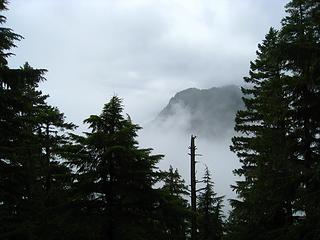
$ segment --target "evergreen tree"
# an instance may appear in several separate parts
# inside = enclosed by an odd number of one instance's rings
[[[154,215],[157,201],[156,202],[157,193],[153,186],[158,180],[160,176],[156,171],[156,164],[162,156],[160,155],[151,155],[151,149],[138,149],[136,138],[139,127],[131,122],[130,118],[124,118],[122,114],[123,109],[120,98],[114,96],[104,107],[100,115],[92,115],[84,121],[90,125],[91,133],[85,133],[85,136],[74,136],[78,144],[73,147],[79,149],[70,163],[77,169],[75,188],[78,193],[74,203],[81,207],[75,211],[83,212],[81,220],[87,216],[84,227],[82,235],[86,235],[88,239],[147,239],[154,238],[153,231],[155,231],[157,222]]]
[[[45,70],[31,68],[27,62],[21,69],[10,69],[7,65],[7,58],[12,54],[8,51],[14,46],[14,41],[22,38],[7,28],[0,28],[0,239],[43,239],[40,229],[42,225],[47,226],[52,219],[48,214],[49,207],[57,207],[57,201],[61,202],[65,201],[62,194],[66,186],[61,179],[67,176],[69,169],[61,165],[57,160],[59,149],[65,138],[61,131],[74,126],[64,123],[63,115],[55,108],[49,106],[45,101],[47,97],[38,90],[38,85],[42,81]],[[6,10],[6,1],[0,1],[0,11]],[[5,17],[0,15],[1,23],[5,23]],[[57,130],[52,132],[52,126]],[[49,238],[55,235],[51,234]]]
[[[262,44],[258,44],[257,59],[251,63],[250,75],[244,79],[249,84],[249,88],[243,88],[245,109],[237,112],[235,130],[242,134],[233,138],[233,144],[231,148],[239,156],[242,167],[233,172],[243,178],[233,187],[241,199],[230,201],[234,209],[231,216],[234,223],[232,236],[236,239],[275,239],[288,225],[292,224],[292,218],[293,210],[291,204],[294,198],[294,190],[296,183],[291,179],[294,175],[292,164],[288,159],[290,140],[286,134],[292,123],[288,117],[288,95],[287,78],[283,73],[283,64],[280,58],[278,32],[271,28]]]
[[[66,224],[70,195],[70,189],[72,186],[72,178],[71,171],[65,163],[62,157],[65,155],[65,146],[69,141],[68,130],[73,130],[75,126],[72,124],[65,122],[63,114],[56,108],[45,104],[37,109],[37,115],[35,115],[36,126],[35,133],[37,143],[40,148],[40,154],[39,159],[34,159],[34,161],[40,161],[39,167],[36,176],[39,189],[37,193],[38,202],[35,208],[40,221],[35,223],[39,240],[40,239],[59,239],[69,231]],[[50,235],[46,234],[51,231]]]
[[[11,48],[16,46],[13,41],[18,41],[23,37],[15,33],[9,28],[0,27],[0,68],[8,68],[7,63],[7,58],[13,54],[10,51]],[[2,12],[6,10],[7,10],[7,0],[0,0],[0,11]],[[6,21],[6,17],[1,14],[0,17],[0,24],[4,24]]]
[[[236,152],[242,164],[240,169],[234,170],[237,175],[242,176],[242,180],[237,182],[234,187],[241,199],[232,201],[233,209],[231,216],[231,229],[229,233],[230,239],[319,239],[319,188],[319,115],[319,56],[319,2],[310,0],[292,0],[286,7],[287,16],[282,22],[282,28],[279,33],[270,31],[265,40],[259,47],[257,60],[251,64],[250,76],[244,80],[252,85],[249,89],[244,89],[246,110],[238,112],[236,119],[236,129],[241,135],[233,138],[232,150]]]
[[[292,0],[286,7],[286,11],[289,15],[283,19],[282,24],[281,36],[282,40],[282,57],[286,61],[285,70],[290,73],[290,87],[292,99],[290,103],[292,121],[294,125],[289,134],[295,141],[294,148],[290,156],[297,166],[296,171],[297,180],[300,182],[294,204],[295,211],[300,213],[300,224],[295,224],[296,228],[293,232],[294,235],[298,235],[300,239],[320,239],[320,179],[319,175],[320,163],[320,139],[319,135],[320,127],[320,82],[319,78],[320,60],[320,46],[319,23],[320,7],[318,1],[310,0]]]
[[[205,172],[203,179],[204,187],[200,189],[200,193],[198,197],[198,228],[199,226],[198,239],[201,240],[218,240],[222,239],[224,228],[222,206],[223,208],[223,196],[217,196],[217,193],[214,192],[214,184],[211,179],[211,175],[209,171],[208,167],[206,167]]]
[[[34,184],[36,177],[36,162],[32,160],[39,155],[40,150],[36,141],[36,137],[33,132],[34,125],[32,117],[33,113],[33,107],[43,101],[40,96],[35,90],[36,85],[41,78],[41,71],[37,71],[31,72],[25,69],[14,69],[2,68],[0,72],[1,90],[1,124],[0,128],[1,136],[0,149],[1,153],[0,178],[1,191],[0,195],[1,201],[1,223],[7,222],[7,224],[0,224],[4,228],[0,233],[5,233],[15,231],[20,231],[16,224],[21,223],[21,228],[30,214],[26,213],[32,210],[29,204],[36,190]],[[38,160],[37,164],[41,163]]]
[[[165,173],[164,184],[161,190],[160,200],[160,204],[158,214],[163,225],[162,235],[163,234],[162,239],[173,239],[180,240],[187,239],[188,232],[189,227],[189,221],[191,213],[188,208],[189,207],[186,198],[189,195],[187,187],[184,181],[179,174],[177,169],[173,170],[173,166],[170,166],[169,171]]]

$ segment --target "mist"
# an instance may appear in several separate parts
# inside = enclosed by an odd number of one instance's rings
[[[237,167],[238,161],[233,153],[229,152],[230,139],[233,134],[232,129],[223,127],[221,131],[209,139],[206,127],[202,126],[200,131],[192,126],[193,115],[185,106],[177,106],[176,113],[171,119],[158,123],[152,121],[173,94],[182,89],[190,87],[206,88],[228,84],[241,84],[243,76],[247,74],[250,60],[254,58],[257,45],[271,26],[278,27],[284,12],[284,6],[289,0],[247,1],[220,0],[216,1],[172,1],[138,0],[104,1],[98,0],[86,1],[82,0],[78,1],[35,0],[27,1],[18,0],[10,2],[7,14],[8,26],[24,38],[12,52],[16,55],[10,59],[10,66],[17,69],[27,61],[35,68],[45,68],[49,70],[45,77],[49,80],[41,85],[43,92],[51,96],[47,101],[65,113],[67,120],[80,126],[78,132],[86,131],[86,126],[82,126],[82,121],[92,114],[99,114],[101,108],[114,94],[123,97],[125,112],[129,113],[133,120],[144,128],[140,133],[139,141],[142,147],[154,147],[154,153],[165,154],[165,158],[159,164],[160,168],[167,169],[170,164],[179,169],[181,175],[189,184],[189,158],[188,154],[191,134],[197,135],[196,142],[199,154],[204,155],[197,158],[198,180],[202,177],[204,165],[208,165],[213,177],[216,192],[229,198],[234,197],[229,185],[234,183],[233,169]],[[210,123],[211,119],[202,121]],[[217,124],[223,120],[210,124]]]
[[[174,104],[174,114],[169,118],[163,119],[159,118],[149,123],[144,125],[142,130],[140,131],[138,140],[141,147],[153,148],[153,154],[164,154],[165,156],[159,163],[160,170],[168,170],[170,165],[177,169],[188,186],[190,185],[190,160],[189,151],[191,133],[196,136],[196,145],[197,149],[196,153],[201,155],[196,157],[197,162],[196,167],[197,172],[196,176],[197,180],[202,180],[204,172],[205,166],[208,166],[215,184],[214,189],[218,196],[225,195],[224,210],[226,214],[230,210],[230,206],[227,200],[236,197],[235,193],[231,190],[230,186],[237,180],[231,171],[240,165],[234,153],[229,150],[231,139],[234,133],[232,129],[225,129],[225,134],[210,136],[206,135],[203,130],[196,130],[191,128],[192,116],[189,109],[184,106],[180,103]],[[218,128],[221,126],[215,126]]]

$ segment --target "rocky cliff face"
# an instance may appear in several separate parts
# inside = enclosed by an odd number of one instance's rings
[[[233,85],[228,85],[230,86],[215,87],[208,89],[202,89],[190,88],[177,93],[173,98],[171,98],[167,106],[160,112],[155,121],[156,123],[169,126],[179,125],[182,126],[184,131],[206,137],[219,137],[224,136],[232,132],[234,125],[234,121],[235,115],[238,110],[243,108],[242,95],[240,87]]]

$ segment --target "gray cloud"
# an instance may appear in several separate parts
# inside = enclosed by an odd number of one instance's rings
[[[99,113],[103,105],[112,95],[117,94],[124,98],[125,109],[131,116],[134,121],[143,125],[153,119],[175,93],[188,87],[207,88],[229,84],[241,84],[243,76],[247,74],[249,67],[249,61],[255,58],[256,47],[271,26],[278,26],[284,13],[283,7],[288,0],[136,0],[27,0],[12,0],[7,13],[8,25],[16,32],[26,37],[15,51],[16,56],[9,60],[12,67],[18,67],[28,60],[33,67],[48,69],[47,82],[41,86],[44,92],[51,94],[50,103],[57,106],[67,115],[68,119],[79,125],[90,114]],[[168,154],[160,167],[167,168],[170,163],[180,169],[184,177],[188,179],[188,164],[187,148],[190,136],[173,126],[172,130],[147,126],[141,133],[140,141],[143,146],[155,148],[155,152]],[[231,171],[237,164],[235,157],[227,148],[231,141],[226,138],[215,141],[203,141],[200,136],[198,142],[199,151],[205,156],[199,160],[213,169],[218,193],[233,197],[228,187],[234,180]],[[183,123],[185,119],[175,120]]]
[[[25,37],[16,50],[16,57],[12,58],[11,65],[18,66],[28,60],[33,66],[48,69],[48,82],[42,86],[51,96],[51,101],[65,111],[72,121],[76,121],[99,109],[106,100],[115,93],[125,98],[126,108],[138,122],[146,122],[154,116],[155,109],[160,110],[171,96],[179,90],[189,87],[197,87],[201,88],[233,83],[241,83],[248,70],[249,60],[253,59],[257,43],[261,41],[269,27],[278,25],[283,14],[283,6],[286,0],[264,0],[260,1],[248,0],[221,0],[217,1],[205,0],[200,1],[190,0],[128,0],[110,1],[94,0],[90,1],[34,0],[27,1],[15,0],[9,6],[8,25]],[[82,106],[81,112],[74,112],[74,102]]]
[[[160,169],[168,169],[170,165],[179,169],[179,172],[186,181],[187,184],[190,184],[190,159],[188,146],[190,146],[190,137],[191,133],[188,130],[192,117],[189,110],[177,103],[173,106],[175,114],[161,121],[156,121],[146,125],[144,130],[140,133],[139,141],[142,146],[147,148],[152,147],[155,154],[165,153],[165,157],[159,164]],[[215,190],[220,196],[225,195],[225,212],[231,209],[227,200],[236,197],[235,193],[231,190],[230,185],[235,183],[236,177],[232,174],[232,170],[240,166],[234,153],[230,152],[229,147],[231,143],[231,136],[235,133],[231,132],[222,136],[208,138],[196,132],[191,132],[197,136],[196,141],[197,153],[202,155],[197,157],[197,162],[196,166],[197,172],[197,180],[201,180],[203,176],[206,165],[210,169],[215,185]],[[198,184],[199,189],[202,184]]]

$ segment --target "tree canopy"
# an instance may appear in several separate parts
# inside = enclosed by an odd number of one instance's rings
[[[232,150],[238,154],[242,167],[233,171],[242,178],[234,185],[234,190],[238,193],[239,199],[232,201],[233,209],[231,216],[231,230],[229,235],[236,239],[316,239],[320,237],[319,230],[319,146],[319,79],[318,75],[319,67],[319,35],[318,26],[319,4],[315,1],[293,0],[286,5],[287,16],[283,19],[281,29],[277,31],[271,28],[262,44],[258,45],[257,59],[251,63],[249,75],[244,80],[248,83],[248,87],[242,89],[244,96],[245,110],[237,112],[235,131],[241,134],[233,138]]]
[[[24,239],[35,240],[42,239],[125,240],[129,239],[146,240],[152,239],[185,240],[193,238],[200,240],[246,240],[250,239],[263,240],[320,240],[320,76],[320,2],[313,0],[291,0],[286,6],[286,15],[282,21],[280,29],[271,28],[259,46],[242,89],[245,108],[238,111],[235,120],[235,135],[232,139],[231,150],[238,156],[241,166],[233,172],[240,178],[232,187],[238,198],[230,200],[232,209],[227,222],[224,221],[223,197],[216,193],[210,172],[207,167],[202,180],[202,188],[197,190],[197,206],[191,209],[188,199],[190,191],[178,171],[171,166],[168,171],[158,169],[158,164],[164,155],[154,154],[152,148],[140,148],[137,139],[139,127],[125,114],[121,98],[115,95],[103,105],[100,115],[92,115],[83,121],[88,127],[87,132],[75,134],[75,124],[67,122],[63,113],[56,107],[48,103],[49,96],[43,93],[38,85],[45,80],[46,69],[35,69],[27,63],[16,69],[10,68],[7,62],[17,41],[23,37],[2,25],[7,23],[3,13],[7,8],[7,0],[0,0],[0,224],[0,238],[6,240]],[[191,234],[191,229],[196,230],[196,234]]]

